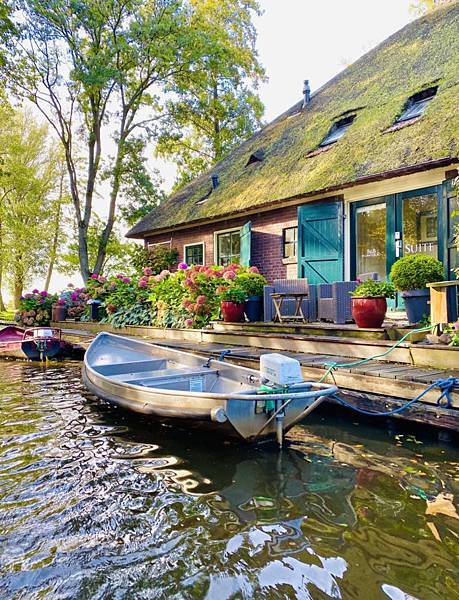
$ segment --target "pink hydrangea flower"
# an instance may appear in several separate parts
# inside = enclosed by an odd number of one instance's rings
[[[118,279],[123,279],[123,275],[121,274],[117,274],[115,277]]]
[[[98,279],[99,282],[102,283],[106,282],[106,278],[103,276],[99,276]]]
[[[96,274],[92,274],[91,277],[92,280],[96,280],[98,279],[98,275]]]
[[[454,327],[456,331],[459,331],[459,322],[458,320],[455,324],[454,322]]]
[[[249,272],[259,274],[259,269],[255,266],[250,266],[248,270]]]
[[[123,277],[122,279],[123,283],[127,283],[126,284],[131,282],[131,279],[128,277]]]
[[[187,263],[183,262],[180,262],[178,265],[178,269],[181,270],[187,270],[188,268],[188,267]]]
[[[202,294],[197,297],[196,302],[197,305],[200,306],[204,305],[207,301],[207,299],[205,295]]]
[[[37,289],[35,289],[31,291],[33,292],[31,293],[35,294],[39,294],[39,290]]]
[[[59,298],[58,300],[58,304],[61,306],[65,305],[65,299],[63,298]]]
[[[193,319],[190,318],[185,320],[185,326],[188,327],[192,327],[193,325]]]
[[[152,269],[148,267],[145,267],[143,270],[144,275],[149,276],[153,275],[152,274]]]
[[[226,271],[223,275],[223,279],[228,280],[226,281],[234,280],[236,276],[236,273],[232,270],[228,270],[230,271]]]
[[[48,295],[49,294],[45,291],[41,291],[40,294],[42,297],[47,297]]]
[[[160,274],[163,278],[169,275],[170,275],[170,271],[166,269],[160,272]]]
[[[140,281],[139,279],[138,286],[139,288],[143,288],[147,287],[147,282],[145,280],[141,279]]]

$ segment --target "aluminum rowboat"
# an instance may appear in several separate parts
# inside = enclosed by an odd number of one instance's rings
[[[162,421],[171,422],[184,426],[210,428],[229,436],[234,436],[251,441],[276,435],[280,444],[283,434],[298,422],[324,399],[337,391],[336,386],[312,382],[296,383],[281,393],[260,393],[260,386],[264,383],[258,371],[228,363],[104,332],[97,336],[86,351],[82,373],[84,383],[90,392],[110,403],[135,412],[154,416]]]

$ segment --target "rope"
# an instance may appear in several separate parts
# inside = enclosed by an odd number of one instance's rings
[[[336,363],[338,362],[328,363],[329,367],[324,375],[320,378],[319,383],[323,382],[335,369],[342,368],[348,368],[358,366],[386,356],[399,346],[412,334],[432,330],[432,325],[412,330],[408,332],[399,340],[383,353],[377,354],[370,357],[347,363]]]
[[[403,405],[389,411],[368,411],[357,407],[335,394],[332,397],[344,406],[362,414],[369,416],[389,416],[401,413],[412,405],[420,400],[430,391],[435,388],[438,388],[442,392],[437,400],[437,405],[452,409],[453,403],[451,395],[455,388],[459,390],[459,378],[450,377],[443,379],[439,379],[431,384],[413,399],[407,402]]]

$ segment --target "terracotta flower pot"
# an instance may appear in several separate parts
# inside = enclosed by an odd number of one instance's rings
[[[387,302],[385,297],[369,297],[365,298],[357,297],[352,297],[352,315],[359,328],[377,328],[381,327],[385,317],[387,309]]]
[[[244,315],[245,303],[236,303],[228,301],[221,301],[221,309],[223,317],[224,322],[239,322],[244,321]]]

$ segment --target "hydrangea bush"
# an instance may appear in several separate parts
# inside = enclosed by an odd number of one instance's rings
[[[21,296],[19,303],[19,308],[15,315],[15,321],[19,324],[25,327],[34,327],[44,325],[49,325],[51,318],[52,305],[57,301],[57,296],[41,290],[35,289],[30,293]]]

